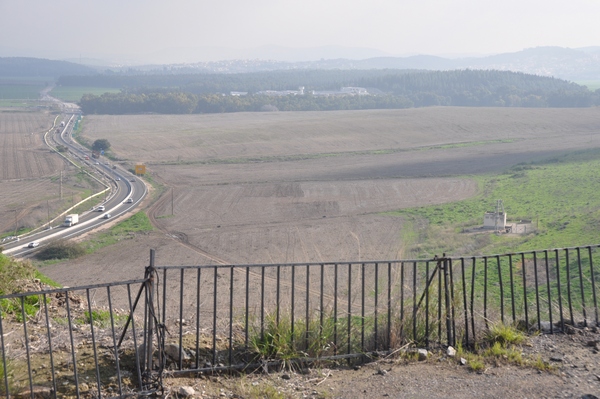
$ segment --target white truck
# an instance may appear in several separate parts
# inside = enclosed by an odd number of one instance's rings
[[[67,215],[63,224],[63,226],[68,227],[72,226],[77,224],[79,220],[78,215],[79,214],[71,214]]]

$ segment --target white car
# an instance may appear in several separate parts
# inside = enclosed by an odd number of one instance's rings
[[[104,214],[102,218],[105,219],[109,219],[111,216],[111,214],[107,213],[105,214]]]
[[[39,246],[39,242],[34,242],[36,241],[29,243],[28,246],[30,248],[34,248]]]
[[[133,203],[133,199],[132,198],[128,198],[126,201],[126,203]]]
[[[99,212],[104,212],[105,210],[105,206],[98,206],[96,210]]]

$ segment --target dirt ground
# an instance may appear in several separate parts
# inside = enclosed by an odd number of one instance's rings
[[[330,365],[315,366],[302,370],[292,368],[278,371],[270,374],[256,373],[241,377],[211,376],[193,379],[178,378],[166,379],[167,393],[175,397],[182,386],[193,387],[197,398],[221,398],[267,397],[264,393],[278,394],[286,398],[467,398],[590,398],[600,397],[600,335],[597,329],[579,329],[572,335],[562,334],[533,336],[522,348],[524,358],[535,359],[539,357],[551,367],[550,371],[512,365],[503,360],[491,361],[482,373],[470,371],[467,365],[461,365],[458,358],[448,357],[443,349],[433,351],[426,361],[407,360],[401,357],[382,359],[358,366],[349,366],[343,363],[334,368]]]

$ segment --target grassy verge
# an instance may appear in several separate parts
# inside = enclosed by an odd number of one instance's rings
[[[137,233],[152,231],[153,227],[149,219],[144,211],[140,211],[129,218],[111,228],[106,232],[98,234],[83,244],[88,254],[107,246],[112,245],[124,239],[130,239],[134,237],[136,232]]]

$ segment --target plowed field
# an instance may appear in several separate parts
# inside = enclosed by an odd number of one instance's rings
[[[115,155],[132,163],[144,162],[152,178],[166,186],[166,192],[147,211],[158,231],[105,249],[87,258],[47,268],[46,273],[64,284],[73,285],[101,280],[110,281],[141,276],[151,248],[157,248],[157,264],[188,265],[226,263],[262,263],[394,259],[403,258],[407,245],[404,221],[384,212],[402,208],[455,201],[475,195],[479,187],[468,175],[497,172],[519,163],[600,145],[600,109],[426,108],[422,109],[344,112],[268,113],[173,116],[87,116],[83,133],[89,140],[104,138],[110,140]],[[81,273],[71,273],[75,266]]]

